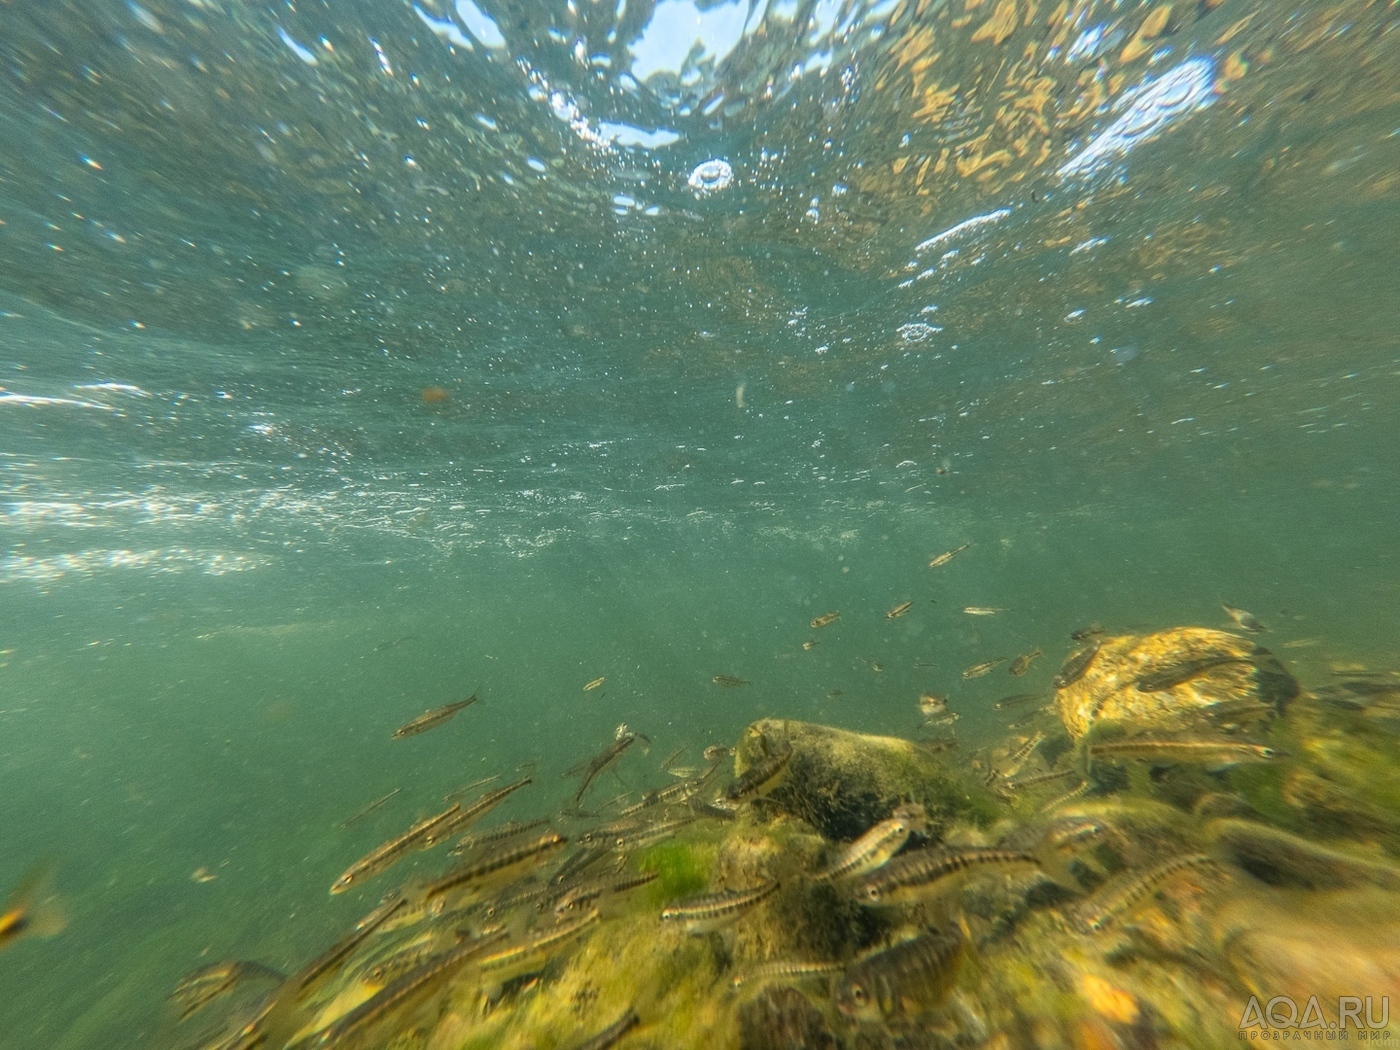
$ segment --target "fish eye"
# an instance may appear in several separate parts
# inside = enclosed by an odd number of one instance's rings
[[[852,987],[851,992],[852,999],[859,1005],[865,1005],[868,1000],[868,995],[863,986],[857,984]]]
[[[872,886],[867,888],[865,892],[868,899],[874,901],[878,901],[880,898],[880,890],[876,887]]]

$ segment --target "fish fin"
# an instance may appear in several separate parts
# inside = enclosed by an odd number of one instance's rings
[[[51,861],[40,861],[31,868],[0,908],[0,914],[16,911],[23,912],[26,920],[22,936],[52,937],[62,932],[67,924],[67,913],[54,888],[55,864]]]

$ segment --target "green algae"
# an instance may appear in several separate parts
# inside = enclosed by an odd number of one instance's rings
[[[641,872],[657,871],[658,876],[640,896],[649,904],[659,908],[668,902],[678,898],[703,892],[709,882],[709,874],[714,864],[716,848],[713,844],[672,841],[653,845],[638,857],[637,866]]]

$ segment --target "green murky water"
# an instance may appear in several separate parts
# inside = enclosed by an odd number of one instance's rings
[[[246,4],[229,0],[47,4],[22,0],[0,9],[0,736],[0,888],[52,857],[71,921],[60,938],[22,941],[0,955],[0,1048],[148,1046],[174,980],[201,961],[254,957],[284,968],[317,952],[378,898],[325,895],[346,864],[472,780],[537,762],[535,796],[509,803],[516,817],[544,811],[572,790],[557,775],[630,724],[660,752],[732,740],[754,719],[775,714],[896,735],[917,731],[919,692],[949,691],[965,732],[992,732],[1005,677],[962,681],[969,663],[1044,648],[1033,684],[1045,687],[1076,626],[1221,625],[1220,601],[1249,608],[1272,629],[1266,641],[1304,683],[1325,681],[1330,663],[1397,664],[1400,350],[1395,291],[1400,274],[1400,25],[1388,4],[930,2],[743,4]],[[484,702],[424,737],[391,742],[395,725],[474,690]],[[403,792],[350,831],[338,823],[396,786]],[[966,542],[971,549],[933,572],[928,558]],[[808,620],[838,609],[840,622],[814,633]]]

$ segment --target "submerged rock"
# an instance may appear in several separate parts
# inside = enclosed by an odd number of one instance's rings
[[[1103,637],[1070,655],[1057,682],[1056,701],[1064,727],[1076,741],[1098,727],[1119,724],[1134,731],[1250,730],[1275,717],[1300,691],[1298,684],[1269,652],[1237,634],[1205,628],[1183,627],[1148,634]]]
[[[804,821],[829,839],[848,840],[859,836],[904,802],[922,803],[928,815],[930,837],[937,838],[943,828],[955,818],[983,820],[995,812],[995,804],[937,758],[905,739],[865,734],[794,720],[764,719],[749,725],[735,753],[737,775],[768,755],[791,747],[792,754],[783,783],[772,791],[767,803]]]

